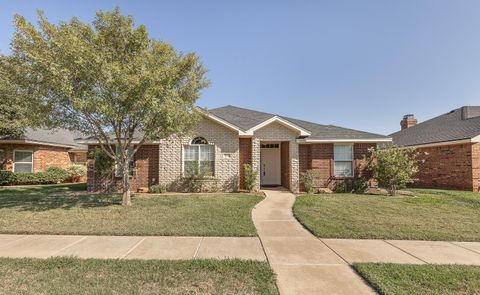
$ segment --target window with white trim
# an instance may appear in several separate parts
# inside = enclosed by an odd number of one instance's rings
[[[334,144],[334,175],[337,177],[353,177],[353,145],[349,144]]]
[[[186,177],[190,177],[201,174],[209,176],[214,176],[215,172],[215,146],[209,143],[205,138],[201,137],[195,137],[189,145],[185,145],[183,149],[183,175]]]
[[[14,160],[13,167],[13,172],[20,173],[26,173],[33,172],[33,152],[31,151],[23,151],[15,150],[13,160]]]
[[[0,149],[0,170],[4,170],[5,168],[5,162],[4,164],[5,159],[5,155],[4,150]]]

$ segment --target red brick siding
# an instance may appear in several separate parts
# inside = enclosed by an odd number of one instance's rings
[[[240,172],[239,185],[240,189],[245,189],[245,181],[244,168],[244,164],[252,164],[252,142],[251,138],[240,138],[239,141],[239,158]]]
[[[337,182],[345,182],[349,186],[351,186],[353,178],[341,179],[335,179],[334,174],[334,143],[327,143],[323,144],[319,144],[299,145],[300,187],[301,191],[305,190],[302,178],[302,174],[307,170],[312,169],[316,171],[317,176],[314,182],[314,186],[320,188],[327,188],[334,189]],[[368,149],[375,146],[375,144],[364,144],[356,143],[354,146],[354,176],[369,179],[369,175],[366,172],[366,162],[365,160],[368,154]]]
[[[289,142],[281,142],[281,185],[289,190],[291,186],[290,183],[290,171],[291,167],[290,160],[290,155]]]
[[[147,188],[154,184],[158,184],[159,168],[159,145],[143,145],[137,152],[134,157],[136,170],[135,176],[131,180],[131,190],[136,191],[141,188]],[[96,174],[94,168],[95,167],[94,160],[90,159],[88,162],[87,185],[88,191],[101,191],[105,189],[105,184]],[[120,190],[121,186],[121,177],[116,180],[116,185]],[[95,145],[89,145],[89,152],[95,149]]]
[[[416,176],[417,180],[414,185],[420,187],[445,188],[475,191],[479,191],[479,165],[480,151],[479,144],[461,144],[457,145],[450,145],[431,147],[417,148],[419,164],[419,171]]]
[[[36,172],[44,171],[50,167],[59,167],[64,169],[68,167],[72,162],[67,148],[58,147],[50,146],[30,145],[24,144],[0,144],[0,149],[4,151],[4,155],[5,159],[4,162],[6,170],[13,171],[13,154],[14,150],[28,150],[33,151],[33,171]]]

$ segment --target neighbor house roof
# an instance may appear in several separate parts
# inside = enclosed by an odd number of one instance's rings
[[[413,126],[389,135],[393,138],[393,143],[399,146],[413,146],[429,144],[444,143],[452,142],[462,140],[469,140],[479,136],[480,134],[480,106],[465,106]]]
[[[238,107],[229,105],[222,107],[208,110],[209,113],[245,131],[251,130],[257,126],[261,126],[265,122],[270,120],[273,118],[278,118],[289,122],[307,132],[305,136],[310,140],[323,140],[327,141],[344,140],[383,140],[388,141],[389,137],[383,135],[361,131],[330,125],[324,125],[320,124],[287,117]]]
[[[76,140],[81,137],[80,133],[70,131],[66,129],[56,128],[58,129],[37,129],[27,128],[22,136],[13,138],[7,137],[0,138],[0,142],[28,143],[35,144],[39,144],[57,146],[65,147],[70,148],[77,150],[87,150],[87,146],[77,143]]]

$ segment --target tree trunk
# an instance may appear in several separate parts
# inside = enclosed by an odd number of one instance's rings
[[[131,204],[131,199],[130,184],[130,180],[128,166],[128,162],[125,166],[125,162],[122,169],[123,175],[123,190],[122,205],[125,206],[130,206]]]
[[[390,188],[389,192],[391,196],[396,196],[397,191],[396,186],[397,185],[391,185]]]

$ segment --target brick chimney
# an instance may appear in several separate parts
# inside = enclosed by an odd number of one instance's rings
[[[403,130],[413,126],[417,124],[417,120],[414,116],[413,114],[406,114],[408,115],[404,115],[402,121],[400,122],[401,130]]]

